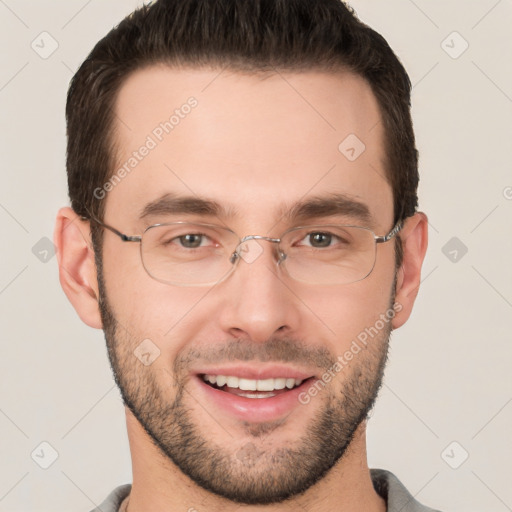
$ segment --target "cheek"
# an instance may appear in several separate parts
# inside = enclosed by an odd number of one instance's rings
[[[393,280],[389,268],[384,276],[374,270],[370,276],[364,280],[350,285],[316,288],[301,293],[301,297],[312,313],[312,320],[318,324],[322,332],[326,333],[326,340],[330,340],[333,351],[338,354],[342,353],[359,334],[374,325],[380,316],[388,311]]]
[[[103,266],[104,281],[109,305],[117,321],[123,326],[135,344],[138,340],[151,339],[162,350],[169,345],[169,339],[174,339],[177,332],[194,329],[197,322],[193,322],[194,312],[208,290],[204,288],[190,288],[170,286],[159,282],[150,277],[143,268],[138,252],[118,257],[112,257],[105,251]]]

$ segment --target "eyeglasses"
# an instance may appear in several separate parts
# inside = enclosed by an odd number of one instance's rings
[[[123,242],[139,242],[142,264],[149,276],[163,283],[176,286],[207,286],[221,282],[231,274],[242,258],[247,264],[255,261],[264,250],[258,241],[265,241],[275,244],[276,263],[293,279],[305,283],[323,285],[337,285],[353,283],[365,279],[373,270],[376,259],[376,245],[393,239],[403,227],[403,221],[399,221],[387,235],[377,236],[370,228],[348,225],[310,225],[292,228],[284,232],[280,238],[252,235],[241,238],[230,229],[219,225],[183,222],[150,225],[140,236],[130,236],[96,219],[89,219],[119,236]]]

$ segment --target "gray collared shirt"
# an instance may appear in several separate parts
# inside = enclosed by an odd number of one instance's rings
[[[395,475],[387,470],[379,469],[370,469],[370,473],[375,490],[380,496],[386,500],[387,506],[387,512],[439,512],[439,511],[425,506],[419,503],[409,492]],[[124,499],[128,496],[131,490],[131,484],[126,484],[120,486],[113,490],[101,504],[90,512],[119,512],[119,508]]]

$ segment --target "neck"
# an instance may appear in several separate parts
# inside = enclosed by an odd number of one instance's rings
[[[123,503],[122,512],[142,512],[148,510],[204,512],[235,512],[241,508],[240,504],[215,495],[198,486],[166,457],[159,450],[130,411],[126,409],[128,433],[132,460],[133,481],[130,497]],[[362,510],[369,512],[386,512],[386,502],[374,489],[367,463],[366,444],[366,423],[362,422],[344,456],[324,478],[301,495],[279,504],[265,505],[243,505],[244,512],[288,512],[291,508],[308,512],[317,510],[321,507],[322,512],[354,512]]]

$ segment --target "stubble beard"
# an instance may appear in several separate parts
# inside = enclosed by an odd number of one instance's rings
[[[132,338],[117,321],[108,302],[101,269],[98,268],[101,314],[111,368],[124,402],[162,454],[203,489],[234,502],[246,504],[267,504],[278,503],[304,492],[325,476],[344,456],[360,424],[367,419],[374,406],[382,381],[387,360],[391,326],[390,322],[340,373],[342,381],[341,389],[330,384],[321,390],[310,406],[322,399],[322,405],[316,404],[317,412],[301,436],[284,446],[270,448],[265,442],[280,425],[264,423],[245,425],[245,438],[238,443],[235,435],[221,446],[208,439],[204,426],[194,420],[193,407],[199,407],[186,388],[188,374],[186,365],[189,358],[185,355],[175,361],[173,371],[160,368],[159,372],[164,372],[169,386],[163,389],[152,366],[143,366],[132,351],[140,341]],[[299,354],[302,359],[312,355],[324,363],[336,361],[336,356],[307,348],[291,339],[271,339],[265,345],[230,340],[225,344],[226,352],[235,360],[293,360],[293,354]],[[394,286],[390,306],[394,302]],[[203,419],[206,414],[203,409],[201,413]]]

